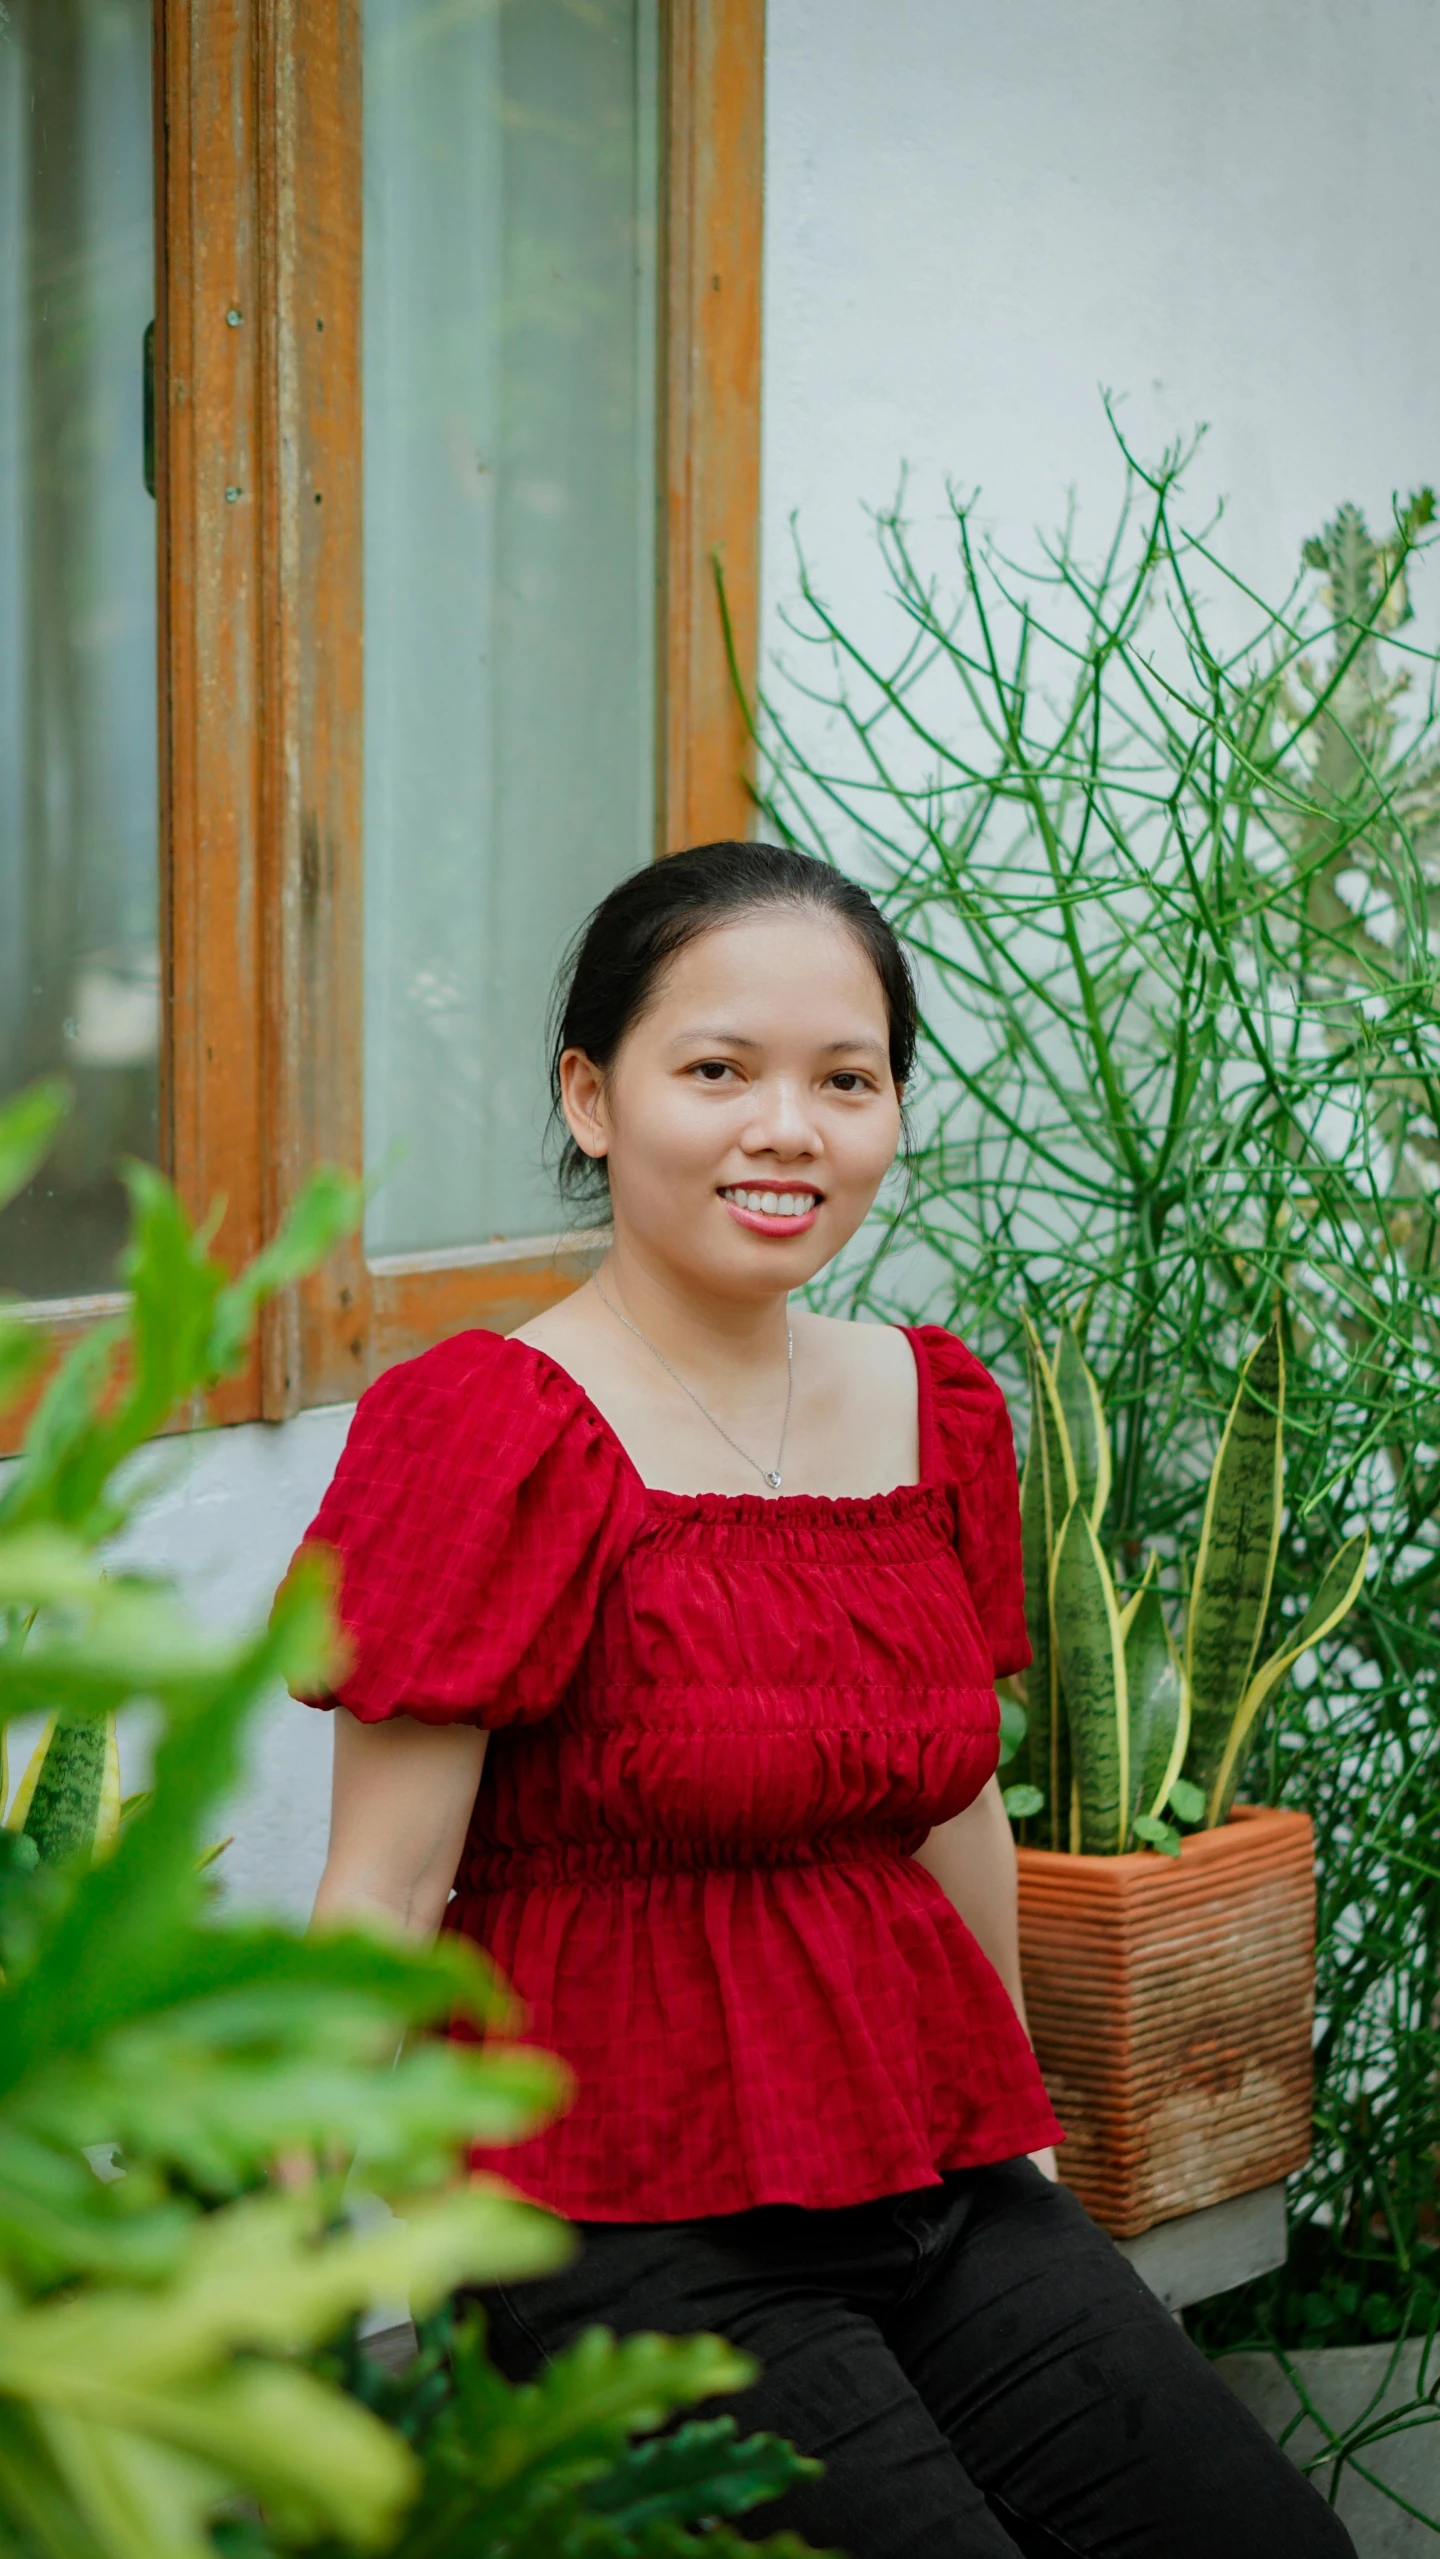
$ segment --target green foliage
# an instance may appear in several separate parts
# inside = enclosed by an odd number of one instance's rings
[[[236,1363],[265,1291],[296,1274],[354,1212],[354,1186],[319,1181],[261,1270],[230,1283],[157,1175],[135,1172],[127,1314],[69,1357],[45,1394],[0,1506],[0,1725],[37,1708],[54,1720],[0,1845],[0,2538],[25,2559],[203,2559],[215,2501],[237,2486],[261,2497],[290,2538],[343,2530],[358,2549],[389,2538],[418,2481],[413,2455],[369,2413],[295,2360],[379,2293],[435,2302],[456,2280],[553,2264],[570,2244],[562,2226],[503,2193],[447,2189],[459,2139],[523,2133],[556,2101],[561,2077],[544,2056],[427,2042],[393,2060],[398,2039],[457,2010],[481,2024],[504,2004],[482,1962],[456,1942],[434,1951],[355,1934],[311,1941],[217,1918],[198,1869],[206,1820],[237,1777],[244,1722],[271,1681],[322,1678],[334,1652],[325,1575],[313,1566],[292,1577],[264,1634],[238,1640],[198,1634],[163,1591],[101,1570],[96,1547],[124,1513],[113,1471],[155,1429]],[[111,1718],[139,1699],[161,1715],[153,1792],[103,1854]],[[31,1169],[57,1114],[53,1097],[27,1097],[0,1116],[0,1171],[11,1186]],[[406,2206],[384,2233],[353,2234],[339,2209],[345,2171],[362,2151],[366,2185]],[[302,2193],[258,2193],[276,2156],[301,2151],[316,2163]]]
[[[1014,1386],[1023,1364],[1022,1310],[1052,1331],[1076,1304],[1116,1439],[1106,1543],[1132,1589],[1153,1549],[1168,1609],[1183,1604],[1218,1434],[1253,1341],[1277,1314],[1285,1365],[1289,1479],[1271,1583],[1269,1640],[1291,1636],[1331,1557],[1369,1526],[1373,1563],[1348,1619],[1264,1701],[1246,1745],[1246,1790],[1311,1812],[1319,1845],[1317,2148],[1291,2210],[1350,2281],[1362,2264],[1403,2298],[1433,2237],[1440,2112],[1440,1155],[1440,734],[1436,652],[1417,642],[1407,591],[1434,534],[1429,492],[1399,506],[1380,539],[1350,505],[1310,544],[1294,590],[1270,604],[1184,510],[1182,453],[1149,468],[1127,454],[1123,505],[1090,558],[1072,522],[1020,562],[987,544],[976,505],[953,498],[954,573],[922,552],[900,505],[877,520],[892,621],[871,649],[843,625],[802,561],[795,674],[764,706],[768,825],[871,881],[918,958],[926,1029],[908,1201],[861,1238],[823,1302],[953,1323]],[[1302,2323],[1295,2289],[1274,2296],[1280,2334]]]
[[[420,2352],[404,2373],[385,2373],[355,2341],[329,2368],[410,2443],[422,2463],[424,2483],[395,2547],[394,2559],[637,2559],[739,2559],[758,2550],[772,2559],[803,2559],[804,2546],[787,2533],[755,2544],[728,2531],[729,2522],[820,2471],[773,2436],[738,2437],[733,2418],[699,2418],[644,2443],[629,2440],[672,2424],[677,2413],[754,2379],[754,2363],[714,2336],[675,2340],[645,2333],[618,2340],[602,2329],[588,2331],[525,2386],[506,2383],[484,2356],[484,2321],[474,2308],[457,2318],[448,2310],[421,2326]],[[225,2559],[271,2559],[271,2541],[254,2525],[220,2530]],[[349,2559],[349,2543],[325,2544],[315,2559]]]
[[[7,1826],[33,1840],[38,1857],[56,1862],[77,1856],[88,1861],[112,1842],[118,1831],[120,1814],[118,1734],[114,1716],[65,1720],[50,1716],[6,1816]]]
[[[1109,1432],[1096,1383],[1067,1321],[1051,1361],[1031,1326],[1028,1369],[1040,1412],[1032,1421],[1021,1512],[1026,1586],[1046,1593],[1044,1640],[1027,1680],[1036,1697],[1040,1748],[1032,1745],[1027,1770],[1042,1811],[1055,1726],[1063,1722],[1074,1779],[1069,1803],[1052,1798],[1045,1844],[1089,1854],[1122,1854],[1134,1840],[1175,1855],[1181,1843],[1167,1812],[1214,1825],[1227,1817],[1255,1717],[1288,1669],[1347,1615],[1364,1580],[1369,1541],[1364,1531],[1345,1542],[1327,1566],[1311,1606],[1257,1672],[1255,1658],[1267,1616],[1284,1500],[1284,1365],[1275,1325],[1246,1361],[1209,1480],[1185,1623],[1183,1666],[1166,1620],[1153,1551],[1142,1583],[1123,1606],[1099,1532],[1113,1475]],[[1034,1479],[1052,1474],[1075,1492],[1058,1524],[1050,1501],[1034,1499]],[[1080,1452],[1072,1439],[1071,1414],[1079,1417]]]
[[[1174,1772],[1185,1751],[1186,1682],[1152,1571],[1122,1613],[1130,1722],[1130,1805],[1132,1822],[1152,1819],[1151,1806],[1182,1808],[1187,1799],[1194,1803],[1189,1820],[1198,1820],[1204,1809],[1204,1795]]]
[[[0,1527],[13,1528],[40,1521],[70,1529],[89,1545],[113,1531],[126,1515],[112,1484],[117,1469],[182,1407],[240,1368],[263,1301],[317,1262],[354,1223],[362,1204],[362,1187],[347,1176],[322,1170],[308,1184],[272,1244],[234,1280],[210,1251],[210,1228],[192,1229],[171,1185],[151,1167],[130,1163],[124,1175],[131,1202],[131,1237],[121,1272],[130,1299],[126,1314],[93,1329],[65,1361],[46,1391],[27,1435],[23,1456],[0,1501]]]
[[[591,2341],[528,2394],[507,2392],[467,2329],[426,2442],[317,2350],[377,2300],[408,2299],[423,2315],[461,2283],[508,2280],[556,2266],[573,2245],[564,2225],[495,2184],[456,2182],[463,2147],[523,2138],[565,2095],[565,2073],[548,2056],[508,2042],[464,2044],[423,2032],[455,2017],[480,2029],[505,2025],[509,1999],[477,1951],[453,1936],[434,1946],[353,1930],[308,1936],[218,1913],[204,1881],[206,1827],[239,1776],[246,1721],[274,1682],[321,1686],[337,1663],[327,1569],[312,1557],[290,1574],[265,1631],[236,1639],[196,1630],[164,1589],[102,1569],[97,1549],[127,1511],[113,1475],[148,1435],[237,1365],[264,1297],[301,1274],[356,1212],[356,1187],[319,1175],[273,1246],[232,1282],[157,1174],[133,1170],[127,1313],[68,1357],[44,1397],[0,1506],[0,1726],[37,1709],[51,1719],[0,1835],[0,2544],[6,2559],[214,2559],[216,2532],[242,2547],[421,2551],[515,2549],[655,2559],[690,2548],[689,2515],[739,2513],[804,2468],[779,2445],[736,2445],[712,2424],[647,2466],[627,2439],[751,2372],[718,2339]],[[120,1813],[114,1718],[140,1700],[160,1717],[153,1786]],[[25,1179],[56,1113],[43,1095],[0,1112],[0,1181]],[[215,2522],[238,2499],[260,2502],[266,2525]],[[347,2201],[352,2170],[371,2200],[362,2224]]]
[[[1129,1845],[1129,1709],[1124,1642],[1114,1588],[1095,1529],[1083,1504],[1076,1500],[1059,1530],[1050,1583],[1052,1637],[1074,1769],[1073,1803],[1079,1850],[1088,1854],[1119,1854]]]
[[[0,1209],[24,1188],[54,1140],[70,1107],[67,1089],[55,1079],[34,1085],[8,1103],[0,1115]],[[43,1343],[35,1327],[0,1303],[0,1411],[12,1404],[30,1383],[43,1358]]]

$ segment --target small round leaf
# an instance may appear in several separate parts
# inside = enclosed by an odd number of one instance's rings
[[[1044,1808],[1045,1798],[1041,1790],[1032,1785],[1023,1783],[1011,1786],[1003,1791],[1002,1799],[1005,1811],[1011,1819],[1024,1819],[1040,1813]]]
[[[1177,1777],[1169,1790],[1168,1805],[1180,1821],[1193,1825],[1202,1819],[1206,1808],[1206,1799],[1203,1789],[1183,1777]]]

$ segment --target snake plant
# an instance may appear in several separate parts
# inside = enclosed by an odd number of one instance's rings
[[[47,1720],[5,1818],[5,1828],[29,1837],[42,1861],[54,1862],[73,1855],[90,1859],[114,1843],[120,1827],[121,1805],[119,1754],[116,1717],[62,1719],[53,1713]],[[4,1760],[0,1757],[0,1787],[4,1782]]]
[[[1122,1602],[1101,1535],[1112,1477],[1110,1440],[1100,1395],[1072,1324],[1064,1323],[1052,1357],[1027,1322],[1032,1424],[1021,1495],[1025,1579],[1033,1660],[1027,1679],[1027,1785],[1007,1792],[1013,1811],[1036,1815],[1043,1844],[1090,1854],[1119,1854],[1140,1843],[1178,1854],[1176,1818],[1213,1827],[1227,1818],[1260,1710],[1290,1666],[1348,1614],[1365,1576],[1369,1533],[1353,1535],[1337,1549],[1307,1610],[1257,1669],[1269,1607],[1284,1504],[1284,1356],[1278,1325],[1273,1324],[1245,1364],[1211,1472],[1181,1645],[1176,1645],[1161,1597],[1153,1552],[1139,1587]]]

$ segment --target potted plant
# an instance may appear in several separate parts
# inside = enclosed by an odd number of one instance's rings
[[[1302,1614],[1337,1546],[1368,1525],[1372,1561],[1349,1616],[1269,1694],[1251,1730],[1245,1792],[1311,1818],[1317,1882],[1313,2148],[1288,2185],[1286,2264],[1186,2316],[1208,2352],[1269,2349],[1341,2377],[1312,2387],[1355,2474],[1415,2455],[1433,2483],[1411,2499],[1439,2529],[1437,2354],[1379,2456],[1373,2407],[1351,2424],[1347,2359],[1369,2356],[1383,2397],[1440,2317],[1440,1799],[1434,1750],[1440,1679],[1440,1093],[1435,1032],[1440,959],[1440,650],[1409,604],[1438,538],[1434,495],[1421,488],[1374,529],[1347,503],[1312,537],[1284,594],[1229,549],[1227,524],[1185,498],[1194,448],[1145,461],[1115,424],[1123,486],[1107,523],[1077,499],[1060,528],[1002,542],[980,494],[952,485],[950,519],[901,498],[874,516],[880,578],[864,612],[838,613],[805,560],[758,730],[764,826],[865,876],[910,942],[926,1027],[904,1186],[824,1287],[826,1308],[951,1324],[1019,1395],[1026,1363],[1022,1308],[1053,1334],[1066,1307],[1086,1306],[1085,1355],[1101,1381],[1116,1453],[1105,1549],[1120,1587],[1133,1592],[1151,1546],[1172,1561],[1167,1607],[1179,1630],[1182,1557],[1196,1554],[1216,1439],[1250,1346],[1277,1315],[1285,1358],[1289,1477],[1271,1588],[1278,1623]]]
[[[1304,2162],[1310,2147],[1314,1892],[1311,1824],[1303,1812],[1234,1806],[1236,1785],[1259,1712],[1292,1664],[1345,1617],[1364,1578],[1369,1536],[1343,1541],[1310,1602],[1259,1666],[1284,1498],[1284,1356],[1276,1323],[1248,1358],[1211,1470],[1180,1645],[1169,1624],[1154,1550],[1134,1591],[1123,1601],[1102,1538],[1113,1476],[1110,1436],[1095,1379],[1067,1321],[1052,1360],[1027,1325],[1032,1421],[1020,1503],[1032,1665],[1026,1677],[1023,1758],[1006,1803],[1037,1842],[1019,1848],[1022,1958],[1030,2023],[1048,2086],[1068,2133],[1061,2171],[1099,2221],[1120,2237],[1279,2179]]]

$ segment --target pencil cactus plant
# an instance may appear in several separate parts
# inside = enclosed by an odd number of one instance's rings
[[[1099,1391],[1072,1324],[1065,1322],[1052,1357],[1027,1322],[1032,1429],[1020,1498],[1030,1640],[1024,1775],[1006,1794],[1014,1813],[1037,1817],[1042,1844],[1089,1854],[1120,1854],[1141,1843],[1178,1854],[1181,1822],[1213,1827],[1227,1818],[1261,1709],[1296,1660],[1345,1618],[1364,1580],[1369,1541],[1365,1531],[1345,1539],[1332,1558],[1309,1605],[1271,1654],[1256,1666],[1270,1605],[1284,1503],[1285,1363],[1278,1323],[1273,1323],[1245,1364],[1210,1475],[1181,1646],[1167,1622],[1153,1550],[1140,1585],[1123,1602],[1101,1536],[1113,1478],[1110,1440]]]

